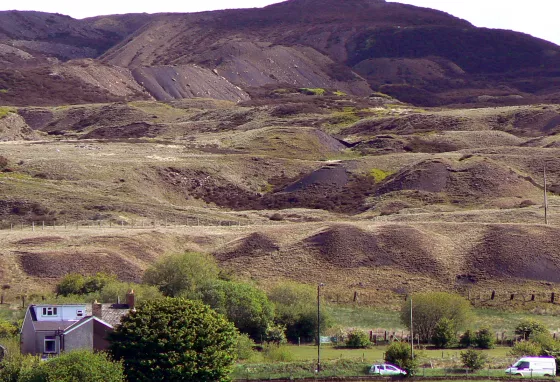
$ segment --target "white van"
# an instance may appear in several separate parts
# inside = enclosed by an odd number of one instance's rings
[[[504,372],[507,374],[526,377],[543,376],[556,376],[556,365],[555,358],[549,357],[522,357]]]

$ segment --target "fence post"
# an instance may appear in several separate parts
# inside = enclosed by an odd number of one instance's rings
[[[42,222],[42,229],[43,231],[45,227],[45,223],[43,220]]]
[[[35,225],[33,220],[32,223],[32,231],[35,231]]]

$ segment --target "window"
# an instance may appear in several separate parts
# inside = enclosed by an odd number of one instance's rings
[[[57,307],[43,307],[42,310],[42,315],[45,316],[57,316]]]
[[[396,368],[395,368],[391,366],[387,366],[387,368],[386,366],[387,370],[396,371]]]
[[[84,317],[84,310],[77,310],[76,315],[78,317]]]
[[[44,341],[44,353],[56,353],[56,340],[52,337],[47,336]]]

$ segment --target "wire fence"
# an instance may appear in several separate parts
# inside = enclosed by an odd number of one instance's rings
[[[164,219],[160,220],[148,219],[124,220],[101,220],[79,221],[54,221],[8,222],[0,222],[0,229],[14,231],[41,231],[58,230],[101,229],[113,228],[130,229],[169,228],[190,227],[212,227],[235,228],[251,226],[265,226],[286,224],[286,221],[260,220],[213,219],[193,217],[182,221]]]

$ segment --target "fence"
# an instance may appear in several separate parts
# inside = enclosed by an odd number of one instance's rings
[[[258,220],[213,219],[193,217],[182,221],[162,219],[162,220],[145,219],[135,220],[100,220],[63,222],[47,221],[42,221],[20,222],[16,223],[10,222],[0,222],[0,229],[5,230],[18,231],[44,231],[62,229],[96,229],[111,228],[134,229],[164,228],[183,227],[229,227],[264,226],[286,224],[284,221]]]

